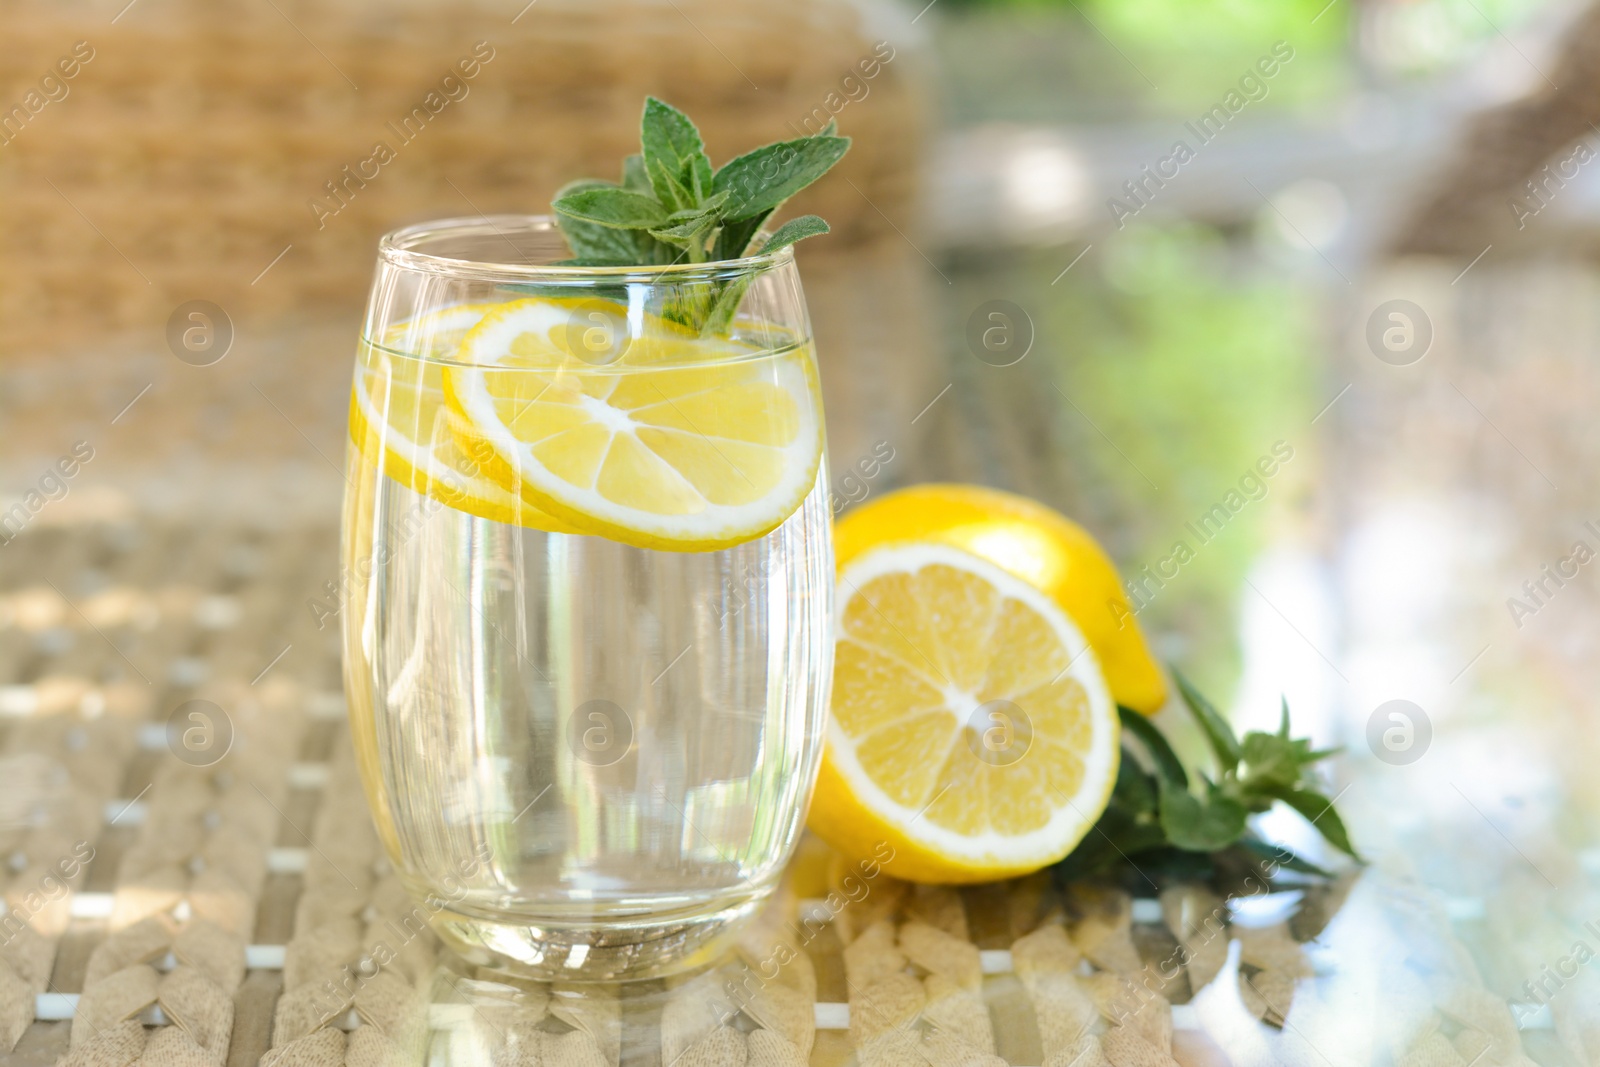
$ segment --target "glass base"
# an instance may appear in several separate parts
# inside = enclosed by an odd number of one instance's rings
[[[521,924],[502,915],[489,918],[446,907],[430,919],[433,930],[449,948],[474,965],[520,977],[553,982],[610,982],[652,979],[704,969],[717,962],[732,947],[747,920],[764,905],[767,894],[761,892],[715,910],[628,920],[572,922],[529,921]]]

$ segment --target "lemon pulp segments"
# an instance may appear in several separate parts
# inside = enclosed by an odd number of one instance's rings
[[[445,402],[464,430],[487,444],[489,476],[537,508],[588,532],[643,547],[684,551],[722,549],[765,535],[795,511],[815,483],[823,449],[819,392],[811,349],[798,344],[772,351],[730,340],[699,340],[668,323],[649,318],[634,323],[623,306],[593,299],[573,302],[534,298],[501,305],[467,333],[443,379]]]
[[[1064,611],[1041,592],[971,553],[939,544],[889,544],[861,555],[840,573],[833,703],[824,762],[810,821],[814,830],[849,854],[871,854],[877,841],[888,841],[899,854],[890,869],[903,878],[972,882],[1036,869],[1065,856],[1099,816],[1114,781],[1119,754],[1116,712],[1093,653]]]

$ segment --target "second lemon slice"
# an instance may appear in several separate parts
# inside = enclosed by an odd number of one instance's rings
[[[579,529],[640,547],[685,551],[716,550],[763,536],[795,511],[816,482],[822,451],[822,423],[815,367],[809,346],[796,345],[773,352],[727,340],[701,341],[660,322],[629,320],[625,307],[595,300],[575,302],[536,298],[507,303],[487,315],[466,335],[443,379],[446,404],[464,429],[490,448],[486,471],[509,491]]]
[[[452,508],[484,518],[554,532],[576,532],[573,527],[527,504],[486,474],[483,466],[493,451],[459,422],[443,403],[443,368],[429,357],[451,353],[469,329],[490,309],[489,305],[457,305],[398,324],[384,334],[384,348],[364,343],[359,353],[349,415],[351,439],[366,462],[389,477]]]

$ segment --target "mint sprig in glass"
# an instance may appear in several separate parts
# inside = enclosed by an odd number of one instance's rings
[[[738,156],[714,169],[697,126],[683,112],[652,96],[646,101],[641,122],[641,152],[624,159],[620,183],[586,177],[562,187],[552,204],[559,226],[574,254],[568,265],[599,268],[710,263],[775,252],[802,239],[830,232],[827,223],[816,215],[799,216],[763,236],[762,227],[787,200],[820,178],[842,158],[852,143],[831,124],[817,135],[768,144]],[[749,281],[732,278],[717,281],[667,312],[668,316],[704,335],[727,333]]]

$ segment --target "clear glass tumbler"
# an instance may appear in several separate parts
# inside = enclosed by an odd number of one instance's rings
[[[818,765],[831,671],[832,558],[821,410],[809,324],[791,249],[722,263],[632,269],[569,267],[560,231],[545,217],[506,216],[433,222],[384,237],[354,375],[343,531],[345,682],[356,749],[376,824],[395,867],[443,940],[475,962],[538,977],[582,980],[651,977],[711,962],[772,889],[798,837]]]

